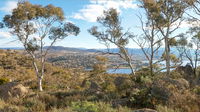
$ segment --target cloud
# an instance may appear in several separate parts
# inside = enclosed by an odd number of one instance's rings
[[[172,28],[176,28],[177,27],[181,28],[185,28],[198,27],[200,25],[200,21],[189,21],[185,20],[183,21],[178,21],[173,24],[172,23]]]
[[[8,32],[2,31],[0,31],[0,38],[10,38],[11,36],[12,35]]]
[[[1,9],[0,7],[0,11],[6,12],[7,13],[11,13],[13,9],[17,7],[17,3],[19,2],[16,1],[7,1],[3,7]]]
[[[110,8],[114,8],[118,10],[118,12],[121,12],[121,9],[134,9],[138,7],[136,3],[134,3],[134,0],[123,0],[125,1],[119,0],[114,0],[116,1],[112,0],[90,0],[90,4],[86,5],[84,8],[79,10],[77,14],[76,12],[72,17],[75,19],[77,19],[84,20],[90,22],[96,22],[97,17],[103,14],[103,11],[108,9]]]

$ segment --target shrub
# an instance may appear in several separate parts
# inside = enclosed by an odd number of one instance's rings
[[[60,109],[54,108],[50,111],[48,112],[76,112],[74,111],[70,108],[62,109],[64,108]]]
[[[28,111],[25,107],[21,106],[17,106],[15,105],[9,104],[0,99],[0,112],[28,112]]]
[[[38,100],[39,99],[33,98],[28,98],[30,99],[25,99],[23,103],[23,105],[27,108],[28,108],[29,111],[34,112],[45,112],[45,104]]]
[[[102,102],[98,102],[92,103],[94,102],[83,101],[85,102],[73,102],[71,107],[73,111],[69,111],[66,112],[71,112],[75,111],[76,112],[130,112],[132,111],[128,108],[124,107],[120,107],[115,109],[116,108],[111,108],[113,107],[109,104]]]
[[[117,110],[116,112],[134,112],[132,110],[126,107],[122,107],[120,106]],[[108,110],[108,112],[109,112],[109,111]]]
[[[9,79],[7,78],[0,78],[0,85],[4,84],[9,82]]]
[[[180,110],[176,109],[169,108],[166,106],[158,105],[157,107],[156,105],[156,110],[159,112],[182,112]]]
[[[133,83],[134,81],[137,85],[139,87],[143,88],[144,86],[144,88],[148,87],[152,84],[154,76],[153,78],[150,74],[150,72],[148,68],[143,68],[143,69],[136,71],[136,75],[134,76],[132,76]]]
[[[98,112],[97,107],[98,109],[98,106],[91,102],[84,101],[82,102],[72,102],[72,108],[74,111],[81,112]]]
[[[98,112],[116,112],[115,109],[114,110],[110,104],[102,103],[104,102],[101,102],[97,103],[98,108],[97,111]]]
[[[46,110],[48,110],[53,107],[57,107],[58,103],[58,101],[56,97],[48,94],[41,93],[41,95],[40,93],[38,99],[41,101],[43,101],[41,102],[46,104]]]
[[[193,88],[193,92],[199,95],[200,95],[200,86],[197,86]]]
[[[153,102],[152,101],[152,97],[150,93],[150,89],[149,88],[146,88],[142,89],[139,90],[138,88],[135,92],[137,92],[133,94],[130,99],[131,105],[135,105],[134,106],[145,108],[143,107],[148,108],[153,108],[154,106]]]

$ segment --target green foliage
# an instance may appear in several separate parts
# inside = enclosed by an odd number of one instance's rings
[[[64,108],[56,109],[58,108],[54,108],[48,112],[76,112],[74,111],[70,108]]]
[[[113,107],[109,104],[101,102],[97,102],[93,103],[94,102],[83,101],[85,102],[73,102],[71,107],[69,108],[72,108],[73,111],[78,112],[131,112],[131,109],[125,107],[121,107],[114,109],[116,108],[111,108]]]
[[[98,112],[98,109],[97,111],[98,106],[91,102],[83,101],[85,102],[72,102],[72,107],[74,111],[81,112]]]
[[[199,95],[200,95],[200,86],[197,86],[193,88],[193,92],[194,92]]]
[[[175,38],[170,38],[169,41],[169,45],[172,46],[176,46],[177,44],[177,42]]]
[[[164,27],[169,27],[168,25],[173,23],[175,21],[180,18],[183,14],[185,10],[185,9],[187,6],[186,2],[181,0],[180,1],[174,0],[156,0],[158,1],[150,0],[141,0],[143,4],[143,6],[141,6],[147,10],[149,15],[148,14],[149,19],[151,19],[156,23],[159,28]],[[172,10],[167,10],[170,9]]]
[[[7,78],[0,78],[0,85],[10,82],[11,81]]]
[[[100,84],[101,88],[102,88],[102,92],[105,94],[101,96],[103,96],[103,99],[107,100],[114,99],[117,97],[118,97],[117,88],[117,87],[114,82],[114,78],[110,77],[105,77],[104,82]]]
[[[153,76],[151,76],[149,68],[143,68],[141,69],[137,71],[136,70],[136,75],[134,76],[132,76],[133,81],[137,83],[136,84],[140,85],[141,86],[146,86],[144,87],[149,86],[150,86],[152,82],[153,78]]]
[[[53,107],[57,107],[59,103],[58,104],[58,99],[54,96],[48,94],[40,93],[38,99],[43,103],[46,105],[46,110],[48,110],[52,108]]]
[[[108,104],[101,102],[97,102],[99,103],[94,103],[98,106],[97,111],[98,112],[115,112],[117,111],[113,108],[112,107],[110,104]]]
[[[28,108],[29,111],[34,112],[44,112],[45,110],[45,104],[43,103],[39,100],[35,98],[27,98],[29,99],[24,99],[23,104],[26,108]]]
[[[150,88],[145,88],[147,89],[137,89],[137,91],[132,91],[136,93],[133,93],[130,99],[131,104],[133,105],[137,105],[137,107],[153,108],[154,106],[150,90]]]
[[[93,74],[105,73],[107,69],[107,65],[106,64],[108,60],[106,57],[96,56],[96,58],[97,62],[93,65],[93,71],[92,69]]]
[[[111,8],[110,10],[104,11],[104,16],[100,17],[97,18],[98,23],[100,23],[107,30],[103,31],[98,31],[98,27],[96,26],[95,26],[88,30],[90,34],[94,36],[101,42],[105,43],[105,45],[110,45],[110,43],[114,43],[116,46],[120,48],[120,52],[124,52],[121,49],[122,46],[126,46],[129,42],[129,38],[133,37],[133,35],[128,32],[124,33],[123,33],[122,29],[123,30],[121,26],[121,22],[119,18],[119,15],[116,9]]]
[[[57,7],[55,7],[52,5],[48,5],[45,7],[40,6],[42,5],[34,5],[28,2],[22,2],[24,3],[19,3],[17,8],[13,10],[12,15],[13,16],[9,15],[5,16],[4,21],[5,23],[6,21],[6,25],[10,27],[13,27],[13,25],[20,24],[22,21],[19,21],[19,20],[23,20],[24,21],[27,20],[32,20],[40,18],[49,18],[53,16],[55,16],[55,19],[59,20],[63,20],[64,18],[64,14],[61,8]],[[20,23],[17,23],[17,19],[18,21],[18,22]]]
[[[174,63],[176,63],[180,62],[180,61],[179,57],[178,59],[176,55],[172,54],[169,55],[171,61]],[[166,60],[166,53],[165,52],[163,53],[161,58]]]

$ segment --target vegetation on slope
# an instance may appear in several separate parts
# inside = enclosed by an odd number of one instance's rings
[[[136,76],[132,76],[120,74],[107,74],[104,72],[105,66],[102,62],[95,66],[93,66],[97,68],[90,72],[68,70],[59,67],[53,66],[48,62],[45,71],[46,74],[44,86],[45,91],[38,93],[36,89],[34,70],[32,69],[29,57],[22,55],[17,51],[9,50],[1,50],[0,58],[1,68],[0,80],[5,80],[3,84],[9,83],[9,81],[17,82],[29,87],[31,92],[24,97],[12,97],[8,100],[0,100],[0,110],[3,112],[34,112],[38,111],[45,112],[63,112],[61,111],[72,112],[127,112],[142,108],[149,108],[154,109],[160,112],[197,112],[200,110],[199,103],[200,96],[199,80],[195,80],[196,78],[191,76],[193,74],[188,74],[191,69],[187,68],[176,70],[171,73],[170,78],[163,73],[153,76],[149,75],[149,69],[142,69],[136,72]]]

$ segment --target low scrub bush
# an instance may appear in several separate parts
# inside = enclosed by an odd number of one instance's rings
[[[0,78],[0,85],[4,84],[9,82],[9,79],[7,78]]]
[[[45,110],[46,105],[42,102],[36,98],[27,98],[29,99],[26,99],[23,101],[23,105],[27,108],[29,108],[27,109],[31,112],[44,112]]]
[[[97,108],[98,108],[96,104],[95,106],[95,104],[91,102],[84,101],[82,102],[72,102],[72,107],[74,111],[81,112],[98,112]]]
[[[156,105],[156,110],[159,112],[181,112],[181,111],[177,109],[173,109],[166,106],[158,105],[157,107]]]

